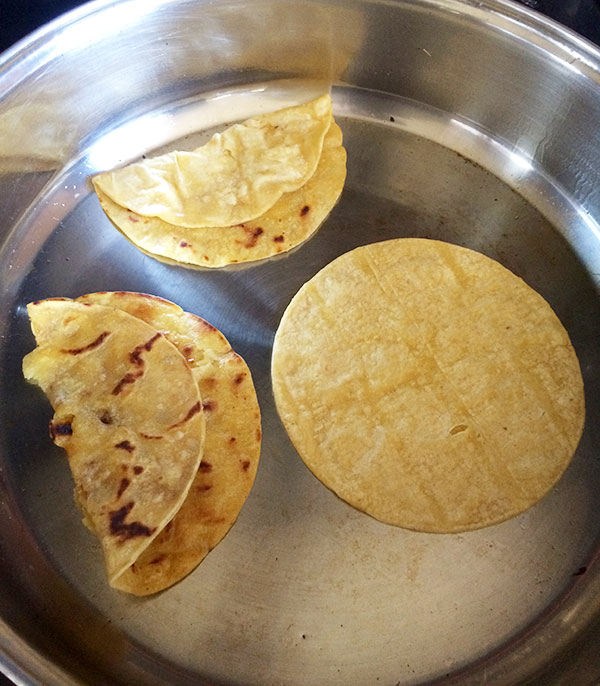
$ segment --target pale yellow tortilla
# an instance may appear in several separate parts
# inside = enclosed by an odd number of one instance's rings
[[[214,327],[199,317],[185,312],[175,304],[156,297],[137,293],[110,292],[89,294],[78,299],[81,303],[96,303],[120,309],[142,320],[165,335],[187,360],[202,397],[206,422],[206,437],[202,461],[186,499],[175,516],[144,552],[116,581],[115,587],[139,596],[154,593],[170,586],[192,571],[229,530],[235,521],[251,489],[257,469],[261,443],[260,412],[250,372],[242,358],[234,352],[224,336]]]
[[[303,286],[285,311],[275,338],[272,363],[273,386],[277,408],[292,441],[307,466],[327,486],[352,505],[385,522],[424,532],[459,532],[498,523],[531,507],[553,487],[569,464],[581,435],[585,417],[583,386],[578,360],[564,328],[545,300],[506,268],[479,253],[446,243],[420,239],[398,239],[361,247],[336,259]]]
[[[253,220],[267,211],[284,194],[301,188],[314,173],[321,155],[324,137],[332,121],[332,103],[329,95],[324,95],[308,103],[255,117],[215,135],[207,144],[191,152],[176,151],[154,158],[146,159],[117,170],[99,174],[92,179],[94,186],[114,202],[141,215],[159,218],[166,222],[184,227],[225,227]]]
[[[186,228],[168,223],[158,218],[145,217],[115,203],[97,186],[96,191],[103,210],[119,230],[138,247],[152,256],[194,266],[217,267],[267,258],[290,250],[307,240],[322,224],[340,197],[346,177],[346,152],[342,145],[342,133],[338,125],[333,122],[326,135],[321,156],[316,170],[310,179],[300,188],[284,195],[260,217],[241,225],[216,228],[212,227]]]
[[[53,299],[32,303],[27,307],[38,346],[24,358],[23,369],[26,379],[41,386],[55,410],[50,432],[57,444],[66,450],[75,484],[76,500],[83,511],[86,523],[101,540],[110,585],[117,585],[120,576],[152,542],[180,508],[196,474],[203,452],[205,424],[203,406],[197,385],[184,357],[166,337],[141,320],[123,311],[97,304],[84,304],[66,299]]]

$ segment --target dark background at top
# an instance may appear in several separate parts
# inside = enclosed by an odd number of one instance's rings
[[[35,29],[57,17],[61,14],[83,4],[83,0],[0,0],[0,51],[3,51]]]
[[[83,0],[0,0],[0,51],[4,50],[36,28],[65,12],[83,4]],[[564,24],[600,46],[600,0],[520,0],[521,4],[538,11]]]
[[[83,0],[0,0],[0,53],[8,48],[14,43],[42,25],[69,10],[84,4]],[[520,0],[521,4],[543,13],[567,26],[600,46],[600,0]],[[0,673],[0,686],[7,686],[11,683]]]

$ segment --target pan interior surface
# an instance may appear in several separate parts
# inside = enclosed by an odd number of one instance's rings
[[[459,79],[463,47],[451,44],[458,2],[402,3],[408,24],[401,52],[420,49],[402,89],[392,85],[377,55],[367,55],[370,31],[391,40],[393,30],[385,25],[386,3],[374,3],[370,16],[359,2],[347,4],[362,18],[353,29],[363,66],[349,56],[331,92],[348,155],[348,177],[341,199],[316,236],[286,256],[221,270],[192,270],[156,261],[136,249],[106,219],[87,181],[92,173],[170,149],[192,149],[229,123],[312,96],[321,86],[309,64],[291,66],[309,79],[261,80],[257,71],[248,85],[194,83],[176,82],[185,68],[161,63],[160,69],[175,71],[144,108],[136,101],[95,125],[55,163],[50,129],[44,156],[13,156],[0,175],[5,217],[0,262],[2,277],[0,359],[0,560],[3,671],[24,683],[70,684],[315,684],[456,684],[585,683],[600,675],[600,663],[589,638],[600,615],[600,521],[598,452],[600,417],[600,235],[593,173],[584,174],[595,158],[584,146],[579,110],[570,113],[579,136],[571,140],[584,170],[572,184],[566,176],[573,163],[565,141],[543,136],[543,126],[569,109],[560,97],[555,111],[521,112],[521,134],[498,122],[497,96],[478,97],[464,81],[460,108],[428,69],[435,52],[433,40],[423,41],[429,14],[443,18],[450,27],[440,39],[458,57],[445,73]],[[586,391],[586,426],[577,453],[561,481],[538,505],[514,519],[479,531],[449,535],[421,534],[385,525],[347,506],[317,481],[296,454],[275,411],[270,380],[271,342],[283,311],[300,286],[337,256],[363,244],[399,237],[432,238],[470,247],[495,259],[522,278],[549,302],[568,332],[580,360]],[[21,358],[34,347],[24,305],[47,296],[73,297],[100,290],[141,290],[173,301],[219,328],[252,369],[263,418],[263,450],[256,482],[234,528],[197,570],[167,592],[143,600],[112,591],[105,582],[99,546],[80,523],[65,455],[48,440],[49,404],[21,378]],[[228,18],[231,51],[242,47],[237,19]],[[200,22],[191,3],[181,2],[177,18]],[[579,72],[577,89],[592,81],[589,64]],[[576,665],[565,656],[576,644],[581,657]],[[583,108],[600,112],[600,93]],[[288,38],[300,30],[282,22]],[[364,74],[374,73],[370,88]]]

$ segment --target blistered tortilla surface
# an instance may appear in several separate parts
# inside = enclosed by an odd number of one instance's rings
[[[262,216],[234,226],[186,228],[168,223],[156,217],[146,217],[114,202],[96,184],[96,191],[103,210],[119,230],[138,247],[152,256],[193,266],[216,267],[262,259],[286,252],[307,240],[319,228],[339,199],[346,177],[346,152],[342,145],[342,132],[337,124],[332,123],[325,137],[322,152],[315,172],[300,189],[283,194]]]
[[[119,577],[155,539],[180,508],[196,475],[203,451],[205,426],[203,409],[198,387],[185,359],[166,337],[141,320],[125,312],[99,304],[84,304],[66,299],[50,299],[29,304],[28,310],[37,346],[23,361],[24,376],[43,388],[55,411],[51,426],[52,437],[67,453],[75,484],[75,497],[84,514],[84,520],[101,541],[110,583],[115,586]]]
[[[324,139],[332,120],[332,103],[329,95],[324,95],[308,103],[255,117],[215,135],[207,144],[190,152],[176,151],[95,176],[92,180],[96,188],[118,205],[144,216],[157,217],[168,223],[183,227],[227,227],[253,220],[266,212],[284,194],[301,188],[314,173],[321,155]]]
[[[203,402],[206,425],[206,436],[203,457],[188,494],[177,514],[128,569],[115,582],[117,588],[139,596],[154,593],[170,586],[188,574],[226,534],[234,523],[251,489],[258,465],[261,442],[260,412],[249,368],[241,357],[233,351],[225,337],[208,322],[163,299],[138,293],[109,292],[90,294],[77,299],[85,303],[96,303],[120,309],[140,319],[166,336],[184,356],[198,385]]]

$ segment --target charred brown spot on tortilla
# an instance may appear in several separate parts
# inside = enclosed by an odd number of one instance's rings
[[[153,435],[147,434],[143,432],[140,432],[140,435],[144,438],[148,440],[158,440],[163,438],[163,436],[161,435]]]
[[[141,355],[144,350],[149,352],[152,348],[154,343],[157,339],[161,337],[162,333],[156,333],[154,336],[143,344],[137,346],[130,354],[130,361],[134,364],[138,366],[144,366],[144,361]]]
[[[114,445],[115,449],[116,448],[125,450],[130,453],[134,451],[135,450],[135,446],[131,444],[128,440],[124,440]]]
[[[181,241],[179,245],[184,248],[187,247],[193,247],[189,243],[185,241]]]
[[[130,480],[127,478],[122,478],[117,492],[116,498],[117,500],[119,499],[130,484]]]
[[[130,513],[134,506],[134,502],[131,501],[117,510],[108,513],[110,525],[110,533],[119,538],[121,542],[140,536],[151,536],[154,532],[156,528],[150,528],[142,523],[136,521],[128,523],[125,522],[126,516]]]
[[[200,463],[198,470],[199,471],[203,473],[207,473],[212,471],[213,467],[212,464],[202,460]]]
[[[310,208],[308,205],[305,205],[300,211],[300,216],[304,216],[309,212]]]
[[[239,374],[238,374],[234,377],[233,382],[234,385],[238,385],[242,382],[246,375],[246,374],[247,373],[243,372]]]
[[[144,467],[143,466],[135,465],[133,468],[133,470],[134,474],[138,475],[142,473],[144,471]]]
[[[150,561],[150,564],[158,564],[165,560],[166,559],[166,555],[165,554],[161,554],[154,558]]]
[[[134,223],[138,223],[139,221],[139,219],[135,216],[132,214],[130,214],[129,217],[130,221]]]
[[[256,430],[256,440],[259,441],[261,440],[261,430],[260,428]]]
[[[51,301],[63,301],[67,300],[67,298],[61,297],[53,297],[49,298],[40,300],[33,301],[33,305],[38,305],[44,302]]]
[[[274,242],[283,242],[284,240],[284,236],[282,235],[277,235],[279,236],[275,236],[273,239]]]
[[[261,227],[257,227],[253,229],[248,227],[243,227],[248,237],[243,247],[250,248],[255,247],[259,238],[265,231]]]
[[[118,383],[112,391],[112,395],[119,395],[122,391],[125,386],[133,383],[142,376],[144,371],[140,370],[134,373],[127,373]]]
[[[49,429],[50,437],[54,440],[57,436],[66,435],[72,435],[73,431],[72,428],[71,421],[57,422],[51,421],[49,425]]]
[[[241,466],[243,471],[247,471],[249,469],[250,465],[250,461],[246,460],[242,462]]]
[[[112,424],[113,419],[108,410],[104,410],[99,416],[100,421],[104,424],[108,425]]]
[[[236,437],[233,436],[229,438],[229,442],[232,443],[236,442]]]
[[[170,426],[169,429],[172,429],[180,426],[184,424],[192,418],[196,414],[200,411],[202,406],[199,401],[193,405],[188,412],[184,418],[178,422]]]
[[[212,484],[198,484],[196,487],[196,491],[199,492],[204,492],[208,491],[212,488]]]
[[[205,522],[211,524],[220,524],[226,521],[224,517],[216,517],[212,516],[214,517],[207,517],[205,518]]]
[[[191,356],[192,355],[194,351],[194,347],[191,345],[185,345],[182,350],[182,354],[187,358]]]
[[[207,400],[209,401],[205,401],[202,405],[204,411],[209,411],[207,412],[213,411],[216,407],[216,402],[212,400]]]
[[[74,355],[78,355],[92,350],[100,346],[106,338],[110,335],[110,331],[104,331],[93,341],[85,346],[79,348],[69,349],[62,349],[61,352],[68,354]]]
[[[211,324],[205,320],[200,317],[195,317],[195,324],[199,331],[208,330],[206,331],[218,332],[218,330]]]

